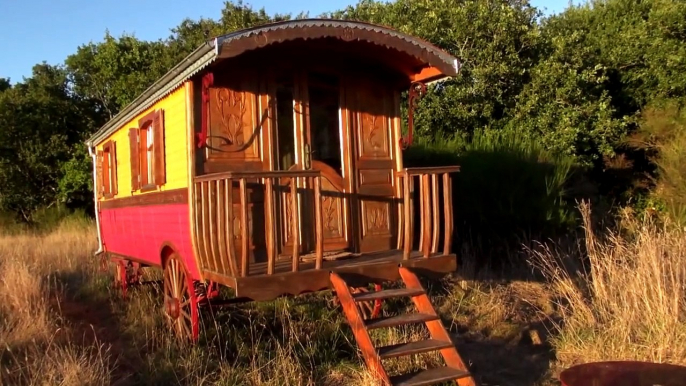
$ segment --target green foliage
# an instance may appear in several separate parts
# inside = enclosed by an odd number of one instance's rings
[[[476,130],[470,139],[457,137],[450,139],[423,139],[408,150],[404,161],[406,166],[417,166],[460,165],[462,170],[454,176],[454,205],[458,242],[477,240],[486,245],[496,242],[516,241],[518,236],[535,233],[543,237],[551,237],[562,231],[568,230],[575,220],[574,210],[571,204],[568,189],[574,170],[574,163],[571,157],[554,154],[544,149],[539,142],[512,130],[489,130]]]
[[[168,49],[166,54],[170,65],[175,64],[202,44],[208,39],[242,29],[277,21],[288,20],[292,16],[276,14],[271,18],[263,8],[257,11],[240,0],[236,2],[226,2],[219,20],[204,18],[198,20],[186,19],[181,22],[179,26],[172,29],[172,34],[167,42]]]
[[[656,185],[652,195],[646,198],[648,202],[644,205],[647,210],[656,210],[665,213],[679,225],[686,226],[686,150],[686,108],[683,101],[673,100],[657,101],[644,110],[640,122],[640,130],[637,136],[632,139],[632,143],[642,148],[647,149],[653,161],[658,166]]]
[[[58,183],[65,176],[60,166],[71,158],[76,148],[81,145],[88,128],[92,127],[94,114],[90,105],[71,92],[68,84],[66,71],[60,68],[43,64],[34,67],[33,76],[24,83],[20,83],[0,94],[0,211],[9,211],[15,213],[25,221],[29,221],[33,210],[56,203],[58,196]]]
[[[76,93],[97,103],[97,108],[110,118],[139,95],[151,84],[168,70],[169,65],[163,61],[165,46],[160,42],[147,42],[141,41],[132,36],[125,35],[117,39],[107,32],[103,42],[95,44],[91,42],[78,48],[76,53],[68,57],[65,61]]]
[[[542,24],[544,44],[542,59],[531,70],[531,80],[517,98],[518,102],[512,122],[543,141],[547,148],[575,156],[585,164],[597,164],[605,157],[614,156],[623,138],[635,125],[635,116],[652,99],[684,95],[686,83],[681,75],[686,69],[686,42],[679,37],[686,25],[686,13],[675,16],[670,13],[683,8],[683,2],[666,0],[636,2],[632,0],[595,1],[581,7],[572,7],[562,14],[548,19]]]
[[[77,208],[90,208],[93,200],[93,177],[92,160],[89,156],[86,146],[74,146],[71,150],[71,157],[60,165],[61,177],[58,182],[58,193],[57,197],[58,201],[70,207]]]
[[[10,80],[6,78],[0,78],[0,93],[1,93],[11,88]]]
[[[583,6],[570,6],[564,13],[546,18],[526,0],[397,0],[393,2],[362,0],[358,4],[322,16],[380,23],[425,39],[459,57],[463,66],[460,76],[430,87],[416,112],[415,129],[420,136],[433,139],[433,145],[424,144],[422,157],[438,156],[443,163],[449,153],[460,153],[464,183],[487,192],[494,191],[502,196],[462,197],[468,205],[462,213],[479,228],[487,219],[521,231],[568,223],[564,205],[556,201],[563,193],[560,187],[573,167],[592,167],[595,183],[609,185],[602,192],[619,196],[636,195],[629,181],[649,169],[648,161],[667,162],[654,156],[647,160],[644,153],[626,153],[625,138],[637,129],[641,111],[652,102],[686,97],[686,5],[682,0],[592,0]],[[0,78],[0,210],[17,213],[19,218],[29,222],[35,209],[60,203],[72,207],[88,207],[91,194],[91,163],[81,142],[208,38],[265,23],[308,15],[270,15],[241,1],[227,1],[217,18],[185,19],[164,39],[145,42],[127,34],[116,38],[107,32],[101,41],[84,44],[65,60],[65,67],[36,66],[33,76],[12,87],[8,79]],[[525,186],[526,181],[545,181],[525,194],[517,189],[497,189],[477,179],[476,175],[489,175],[485,180]],[[624,162],[631,171],[625,180],[615,178],[611,164]],[[667,174],[661,165],[661,178]]]
[[[387,3],[364,0],[356,6],[330,15],[338,18],[364,20],[391,26],[409,34],[423,38],[450,52],[460,59],[463,66],[461,74],[456,78],[447,82],[438,90],[428,95],[422,102],[416,116],[416,130],[429,135],[452,135],[458,132],[470,132],[477,128],[502,126],[510,110],[514,108],[516,102],[515,98],[521,91],[529,77],[528,70],[537,60],[540,37],[540,29],[537,23],[539,12],[525,1],[517,0],[418,0],[403,0]]]

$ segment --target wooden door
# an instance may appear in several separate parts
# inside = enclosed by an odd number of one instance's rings
[[[395,209],[394,166],[392,124],[394,120],[393,95],[385,84],[369,79],[356,79],[349,92],[354,98],[351,115],[354,148],[352,152],[353,156],[354,191],[356,199],[354,207],[359,248],[362,253],[395,249],[395,234],[397,218]]]
[[[283,77],[276,80],[276,130],[276,168],[280,170],[319,170],[322,175],[322,203],[324,242],[324,251],[342,251],[350,248],[349,212],[347,208],[346,187],[349,183],[344,176],[345,171],[350,169],[348,151],[342,147],[341,134],[343,128],[341,109],[343,95],[339,77],[303,72],[299,72],[293,78]],[[301,217],[301,234],[297,236],[302,247],[301,253],[308,253],[314,251],[314,211],[311,186],[305,186],[301,183],[298,190],[301,195],[298,200]],[[290,253],[294,235],[290,235],[290,225],[291,203],[290,190],[285,187],[291,181],[284,181],[284,188],[281,195],[283,224],[281,249],[285,255]]]
[[[336,76],[311,72],[302,78],[300,92],[304,102],[303,136],[303,160],[306,169],[319,170],[322,176],[322,209],[325,251],[344,250],[349,248],[349,236],[348,217],[345,194],[347,182],[344,176],[344,170],[349,170],[348,161],[342,139],[341,109],[343,96],[340,78]],[[312,208],[308,208],[308,217],[312,218],[310,224],[314,224]]]

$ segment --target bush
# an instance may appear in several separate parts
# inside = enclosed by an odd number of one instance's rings
[[[92,226],[93,220],[83,209],[70,209],[63,205],[56,205],[48,207],[40,208],[31,214],[27,221],[18,220],[16,215],[8,212],[0,212],[0,234],[5,235],[10,235],[23,234],[28,232],[39,233],[49,233],[56,230],[78,230]]]
[[[478,130],[470,137],[439,138],[435,140],[419,139],[418,143],[405,152],[405,167],[461,165],[461,172],[454,176],[454,205],[456,228],[456,239],[458,245],[466,243],[489,246],[484,252],[498,253],[499,246],[506,247],[517,241],[521,236],[533,234],[544,237],[551,237],[562,231],[567,231],[575,222],[575,215],[568,201],[568,189],[574,169],[573,161],[568,157],[554,155],[544,149],[536,142],[511,130]]]
[[[656,102],[644,110],[640,124],[640,132],[631,140],[632,144],[646,150],[657,169],[655,187],[646,205],[649,209],[661,211],[677,224],[682,226],[686,225],[686,151],[686,109],[681,101],[672,100]]]

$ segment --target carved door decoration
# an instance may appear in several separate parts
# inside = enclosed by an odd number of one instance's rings
[[[324,251],[341,250],[348,248],[346,222],[345,224],[344,188],[342,185],[343,179],[332,168],[325,164],[313,160],[313,169],[322,171],[322,209],[323,225],[324,247]],[[310,223],[314,226],[314,220]],[[311,210],[312,216],[315,211]]]
[[[259,140],[262,121],[259,115],[259,92],[256,79],[252,74],[244,76],[232,74],[234,76],[217,76],[208,91],[209,97],[208,110],[209,108],[208,133],[205,143],[207,161],[208,165],[215,165],[208,168],[207,172],[227,170],[233,170],[235,166],[241,169],[250,168],[250,163],[261,164]],[[244,162],[235,163],[239,160]]]
[[[344,217],[344,188],[338,183],[340,178],[335,172],[326,166],[315,162],[312,167],[322,171],[322,211],[324,246],[324,251],[331,251],[342,250],[348,248],[346,225]],[[311,186],[305,187],[300,184],[297,190],[300,214],[300,223],[301,235],[295,235],[302,246],[302,253],[308,253],[313,251],[315,247],[314,240],[314,210],[311,204],[314,198]],[[290,255],[293,239],[292,229],[293,203],[291,189],[292,180],[283,178],[276,188],[279,193],[280,215],[283,220],[278,222],[282,225],[280,231],[282,239],[281,250],[284,255]]]
[[[392,249],[395,229],[394,193],[393,180],[394,166],[391,142],[391,124],[393,116],[392,95],[387,89],[371,80],[356,82],[352,87],[351,94],[355,95],[354,110],[351,114],[354,134],[354,167],[356,195],[357,199],[354,210],[358,212],[359,245],[362,252],[367,252]]]
[[[344,150],[340,142],[340,102],[342,98],[342,91],[339,80],[334,76],[300,73],[295,76],[292,101],[285,104],[293,106],[293,125],[295,152],[295,163],[288,169],[295,170],[320,170],[322,177],[322,210],[324,251],[340,251],[350,248],[350,233],[348,229],[345,181],[342,170],[348,160],[343,157]],[[282,203],[280,213],[282,217],[281,248],[283,254],[290,254],[294,237],[298,237],[302,247],[301,252],[305,254],[315,251],[315,243],[313,187],[299,183],[298,187],[301,235],[291,235],[292,203],[290,188],[290,181],[281,184],[280,202]],[[282,122],[282,117],[276,117],[275,122]],[[277,130],[283,130],[287,126],[283,124]],[[285,107],[282,114],[290,113],[290,106],[287,113]]]

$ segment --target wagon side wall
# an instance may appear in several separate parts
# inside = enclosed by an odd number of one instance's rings
[[[124,258],[155,266],[160,266],[164,255],[172,250],[180,254],[191,276],[198,278],[199,274],[194,258],[190,229],[188,194],[189,175],[187,98],[188,88],[181,86],[122,126],[115,132],[96,146],[97,153],[101,155],[107,143],[115,143],[116,168],[112,169],[116,175],[116,188],[114,194],[100,195],[98,208],[100,212],[102,236],[105,251],[112,256]],[[161,110],[164,123],[164,183],[153,188],[145,187],[135,187],[132,176],[136,161],[131,158],[132,151],[130,129],[134,128],[139,129],[139,122]],[[96,173],[105,174],[103,167],[98,167]]]

